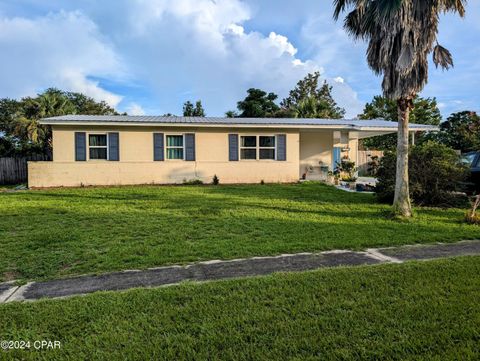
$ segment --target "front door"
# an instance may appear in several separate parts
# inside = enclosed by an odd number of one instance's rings
[[[335,171],[338,167],[339,162],[340,164],[341,158],[341,147],[333,147],[332,166],[332,170]]]

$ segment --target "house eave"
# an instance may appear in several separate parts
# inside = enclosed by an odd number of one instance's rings
[[[264,129],[272,129],[313,130],[346,130],[368,132],[397,133],[397,127],[390,127],[358,126],[345,124],[345,125],[334,124],[330,125],[298,124],[245,124],[231,123],[227,124],[215,123],[177,123],[155,122],[131,122],[123,121],[119,122],[111,121],[107,122],[101,121],[72,121],[46,119],[38,121],[40,124],[58,126],[79,126],[83,127],[88,126],[119,127],[154,127],[177,128],[234,128],[243,129],[247,128]],[[411,127],[409,131],[438,131],[438,127],[430,126],[421,126],[416,123],[415,127]]]

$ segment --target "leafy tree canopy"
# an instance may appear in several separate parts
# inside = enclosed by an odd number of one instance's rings
[[[237,112],[233,110],[228,110],[230,111],[225,112],[225,116],[228,118],[233,118],[238,117],[238,116]]]
[[[267,93],[261,89],[251,88],[247,90],[248,95],[244,100],[237,103],[237,107],[240,112],[239,117],[271,117],[279,110],[279,106],[275,102],[278,96],[273,93]]]
[[[36,97],[27,97],[17,100],[5,98],[0,100],[0,156],[22,155],[35,154],[49,154],[51,147],[51,129],[47,126],[41,125],[37,122],[43,118],[71,114],[100,115],[112,115],[118,113],[104,101],[97,102],[92,98],[79,93],[69,92],[62,91],[54,88],[50,88]]]
[[[320,88],[319,83],[320,72],[309,73],[304,79],[299,81],[293,90],[291,90],[288,97],[282,100],[280,104],[283,110],[289,110],[293,111],[294,116],[301,118],[316,118],[339,119],[345,115],[345,110],[337,105],[331,93],[332,87],[325,80]]]
[[[440,111],[437,105],[436,98],[424,98],[417,96],[413,99],[413,108],[410,114],[411,123],[435,125],[439,125],[442,119]],[[375,96],[371,102],[366,104],[363,113],[359,114],[359,118],[364,120],[373,119],[384,119],[390,121],[397,121],[398,117],[397,101],[381,96]],[[397,133],[364,139],[362,142],[363,146],[371,149],[388,150],[396,149],[397,141]],[[424,134],[417,136],[417,142],[421,143],[425,138]]]
[[[185,102],[183,106],[183,116],[188,116],[205,117],[205,111],[200,100],[196,101],[195,106],[189,101]]]
[[[430,141],[425,142],[425,143],[411,147],[409,153],[410,172],[409,187],[410,194],[415,203],[419,205],[438,206],[461,206],[465,205],[466,198],[459,197],[453,192],[462,190],[463,182],[467,179],[468,173],[468,168],[460,162],[460,156],[452,149],[445,145]],[[378,198],[381,202],[390,203],[394,196],[396,165],[396,154],[392,151],[387,151],[385,155],[381,160],[377,175],[378,181],[375,191]]]
[[[469,111],[463,111],[461,112],[453,113],[446,121],[440,124],[440,131],[432,136],[433,138],[446,145],[454,149],[464,152],[480,150],[480,117],[475,112]]]

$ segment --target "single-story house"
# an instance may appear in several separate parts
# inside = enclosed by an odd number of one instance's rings
[[[342,158],[357,162],[358,139],[397,132],[397,123],[381,120],[352,120],[267,118],[180,117],[168,116],[105,116],[70,115],[43,119],[40,123],[52,126],[53,142],[53,162],[28,162],[28,182],[30,187],[48,187],[93,185],[166,184],[198,179],[210,183],[215,174],[222,183],[294,182],[305,176],[309,180],[332,169]],[[437,128],[427,125],[410,124],[410,131],[429,131]]]

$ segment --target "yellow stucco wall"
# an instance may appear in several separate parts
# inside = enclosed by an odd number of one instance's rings
[[[358,164],[358,140],[355,133],[351,132],[345,132],[345,142],[341,142],[340,131],[325,130],[320,131],[306,131],[300,133],[300,161],[299,176],[306,174],[308,179],[316,180],[323,178],[318,174],[320,166],[328,166],[331,171],[333,160],[333,147],[339,147],[343,149],[350,149],[341,152],[341,156],[347,156],[352,161]],[[306,168],[310,166],[315,168],[312,172],[308,172]]]
[[[300,163],[299,176],[305,173],[308,166],[316,167],[320,167],[320,161],[323,165],[331,167],[332,161],[333,133],[332,131],[311,131],[309,132],[304,132],[300,133]]]
[[[298,131],[277,129],[273,131],[266,129],[225,129],[185,128],[131,127],[85,127],[57,126],[53,129],[53,162],[29,162],[28,169],[29,187],[47,187],[93,185],[161,184],[180,183],[184,180],[197,179],[210,183],[215,174],[219,177],[221,183],[257,183],[263,180],[267,182],[293,182],[298,180],[300,152]],[[247,160],[232,162],[228,160],[228,133],[259,135],[287,134],[287,161],[259,160]],[[74,134],[77,130],[94,133],[115,131],[119,133],[120,161],[90,160],[79,162],[74,161]],[[162,132],[167,134],[196,133],[196,161],[169,160],[153,162],[153,132]]]

